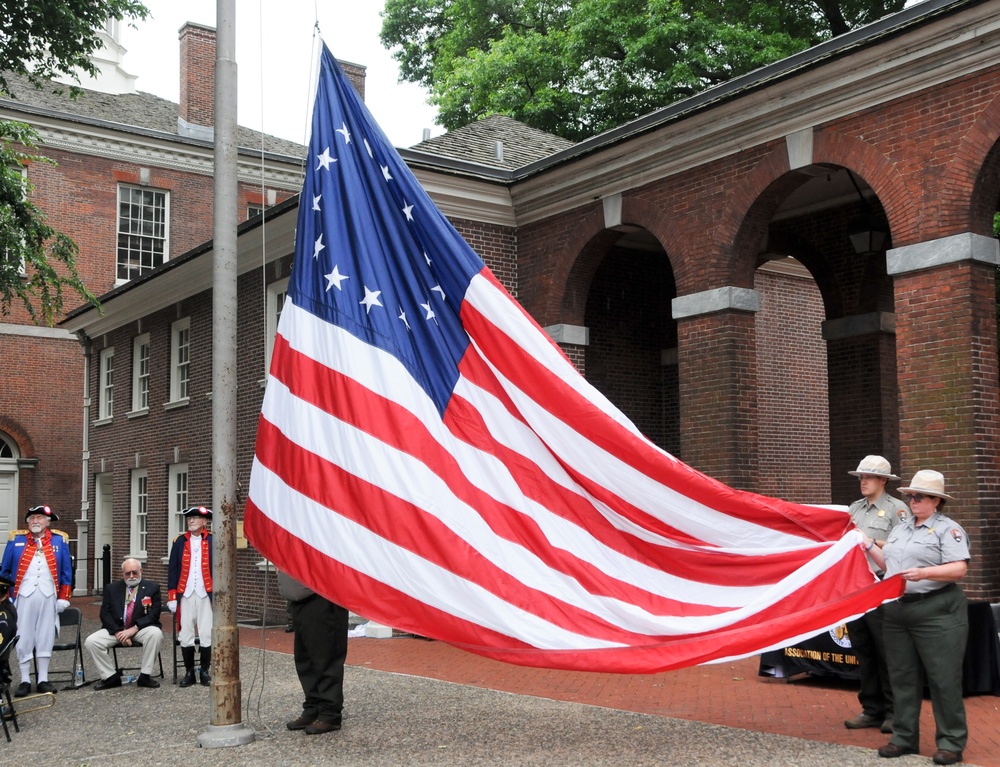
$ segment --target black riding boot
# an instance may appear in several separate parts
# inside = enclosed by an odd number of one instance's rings
[[[181,651],[186,673],[180,682],[178,687],[187,687],[191,686],[195,683],[194,658],[195,649],[193,645],[189,647],[181,647]]]
[[[200,683],[204,686],[210,686],[211,682],[211,677],[209,672],[211,661],[211,647],[200,647],[200,661],[201,665],[200,674]]]

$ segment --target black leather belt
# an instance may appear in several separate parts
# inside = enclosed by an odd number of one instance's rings
[[[945,593],[956,589],[957,588],[956,584],[952,583],[943,587],[927,592],[912,594],[905,594],[899,598],[898,602],[905,603],[910,603],[919,601]]]

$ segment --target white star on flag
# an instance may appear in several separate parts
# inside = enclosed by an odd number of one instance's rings
[[[370,313],[371,307],[376,306],[383,307],[378,297],[381,295],[381,291],[373,291],[366,286],[364,286],[365,296],[363,300],[358,303],[366,307],[366,313]]]
[[[331,162],[336,162],[337,160],[331,157],[329,153],[329,147],[324,149],[323,153],[317,156],[318,163],[317,170],[321,168],[328,170]]]
[[[340,274],[338,266],[334,265],[332,272],[326,275],[325,276],[328,282],[326,290],[329,291],[330,287],[335,287],[339,290],[342,290],[341,283],[345,280],[349,279],[349,276]]]

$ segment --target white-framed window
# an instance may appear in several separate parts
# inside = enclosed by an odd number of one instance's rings
[[[272,283],[267,287],[266,308],[267,312],[265,366],[265,376],[270,371],[271,358],[279,320],[287,295],[289,278],[285,278]]]
[[[144,469],[134,469],[131,474],[131,554],[136,557],[142,558],[146,557],[148,509],[148,471]]]
[[[176,321],[171,326],[171,353],[170,376],[170,398],[171,402],[185,401],[189,398],[190,352],[190,318],[186,317]]]
[[[256,216],[262,215],[265,209],[264,205],[258,204],[247,204],[247,218],[248,220]]]
[[[170,465],[168,471],[168,508],[170,528],[167,541],[168,551],[173,540],[177,535],[187,531],[186,520],[182,512],[189,507],[188,496],[188,463]]]
[[[108,420],[113,417],[114,389],[113,375],[114,371],[114,347],[107,347],[100,352],[99,365],[99,411],[98,416],[99,420]]]
[[[118,216],[117,267],[116,279],[119,284],[129,281],[159,266],[169,258],[168,245],[169,195],[166,191],[121,184],[118,188]]]
[[[148,410],[149,405],[150,365],[150,337],[148,333],[136,336],[133,340],[132,365],[132,411],[135,412]]]

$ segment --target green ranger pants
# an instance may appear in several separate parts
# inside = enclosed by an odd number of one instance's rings
[[[895,708],[891,744],[919,750],[919,720],[925,678],[929,689],[936,726],[936,748],[957,752],[963,752],[969,735],[962,691],[963,664],[968,634],[967,600],[961,588],[951,585],[939,594],[935,593],[917,601],[897,601],[884,605],[884,641]]]

